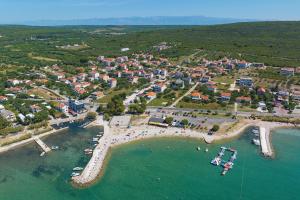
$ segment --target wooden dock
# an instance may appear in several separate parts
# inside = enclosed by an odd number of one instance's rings
[[[51,147],[50,149],[39,137],[34,137],[35,142],[40,146],[45,153],[47,153],[51,151]]]

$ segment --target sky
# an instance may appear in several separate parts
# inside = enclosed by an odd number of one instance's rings
[[[271,20],[300,20],[300,0],[0,0],[0,23],[10,23],[40,20],[56,20],[77,19],[100,18],[108,18],[131,17],[136,16],[140,17],[157,16],[202,16],[227,18],[246,19]]]

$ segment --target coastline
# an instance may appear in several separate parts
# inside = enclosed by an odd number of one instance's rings
[[[14,143],[1,147],[0,148],[0,154],[16,148],[19,148],[34,141],[35,138],[33,136],[29,138],[25,140],[24,140]],[[56,130],[55,129],[42,134],[36,136],[36,137],[41,139],[42,138],[49,136],[53,134],[61,132],[66,130],[70,128],[69,127],[66,127]]]
[[[100,138],[99,143],[95,150],[91,159],[84,170],[80,176],[74,177],[72,179],[72,183],[74,187],[84,188],[88,187],[98,181],[103,176],[107,162],[109,161],[109,156],[112,148],[116,147],[120,145],[129,143],[136,142],[147,139],[164,138],[168,138],[172,137],[195,139],[203,140],[209,144],[214,142],[219,141],[230,139],[237,137],[244,133],[246,129],[254,126],[265,127],[267,128],[266,134],[267,142],[269,145],[269,154],[264,154],[264,156],[270,157],[274,156],[273,150],[270,143],[271,132],[275,129],[282,128],[290,128],[294,126],[291,124],[287,124],[272,122],[253,121],[252,123],[248,123],[237,129],[225,135],[216,135],[210,136],[205,133],[202,133],[187,129],[187,130],[176,128],[171,127],[167,128],[163,128],[146,125],[136,127],[132,127],[128,129],[113,128],[111,129],[105,121],[104,126],[104,133],[102,138]]]

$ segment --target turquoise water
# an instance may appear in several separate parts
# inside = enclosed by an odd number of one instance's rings
[[[236,140],[222,144],[216,144],[208,146],[209,152],[205,154],[204,150],[207,146],[200,141],[183,139],[157,139],[124,145],[113,150],[103,177],[99,182],[87,189],[74,189],[69,182],[69,176],[73,167],[82,166],[89,160],[82,153],[85,148],[89,146],[89,140],[100,131],[95,128],[89,130],[77,129],[72,129],[64,133],[53,136],[43,140],[50,145],[59,145],[61,150],[53,152],[45,157],[40,157],[38,148],[34,144],[0,155],[0,200],[99,200],[113,200],[118,199],[127,200],[142,199],[149,200],[166,199],[191,200],[198,199],[211,200],[239,199],[250,200],[273,199],[280,200],[299,199],[300,191],[300,131],[291,129],[277,130],[272,137],[273,144],[276,151],[276,159],[272,160],[262,157],[258,148],[251,144],[250,134],[246,134]],[[225,176],[220,176],[222,169],[209,164],[210,160],[216,155],[222,145],[230,146],[238,149],[238,158],[232,170]],[[202,151],[196,151],[197,146],[201,147]]]

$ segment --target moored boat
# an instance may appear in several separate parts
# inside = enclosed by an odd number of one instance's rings
[[[73,168],[73,171],[82,171],[84,169],[81,167],[77,167]]]
[[[71,174],[71,178],[72,177],[80,176],[80,173],[76,172],[74,172]]]
[[[51,150],[58,150],[60,148],[57,146],[53,146],[52,145]]]
[[[252,142],[254,144],[257,146],[258,146],[262,145],[260,144],[260,140],[258,139],[253,139]]]
[[[47,153],[43,151],[40,155],[42,157]]]

